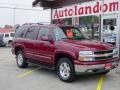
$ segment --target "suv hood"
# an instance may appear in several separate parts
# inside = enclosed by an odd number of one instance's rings
[[[67,40],[63,41],[63,42],[70,45],[71,47],[71,45],[77,47],[81,48],[79,49],[88,50],[109,50],[114,48],[116,47],[110,44],[98,41],[88,40],[78,40],[80,41],[76,40]]]

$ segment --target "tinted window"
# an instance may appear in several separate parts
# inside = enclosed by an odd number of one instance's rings
[[[36,40],[38,33],[39,27],[32,27],[27,31],[26,36],[26,38],[29,39]]]
[[[49,28],[47,27],[41,27],[40,29],[38,38],[39,38],[40,40],[41,36],[46,35],[46,36],[50,36]]]
[[[10,37],[14,37],[14,33],[10,33]]]
[[[0,41],[3,37],[3,34],[0,34]]]
[[[55,40],[57,41],[62,39],[63,38],[67,38],[67,37],[63,31],[58,27],[54,27],[56,28],[52,28],[53,32],[54,32]]]
[[[15,38],[19,38],[23,37],[23,36],[25,32],[29,27],[30,26],[22,26],[17,29],[16,30],[15,34]]]
[[[9,37],[9,34],[5,34],[5,37]]]

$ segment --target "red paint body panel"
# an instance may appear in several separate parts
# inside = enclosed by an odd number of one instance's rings
[[[117,61],[120,59],[118,58],[114,58],[111,60],[102,61],[92,62],[80,62],[78,59],[78,55],[79,51],[83,51],[87,50],[86,51],[90,50],[94,51],[111,50],[115,48],[115,46],[101,42],[97,41],[85,40],[69,40],[55,41],[51,42],[47,41],[35,40],[30,40],[22,38],[21,39],[15,38],[13,40],[13,47],[12,51],[15,55],[15,51],[16,47],[18,47],[22,49],[24,53],[26,58],[35,59],[33,60],[39,61],[45,63],[54,65],[55,63],[55,56],[57,53],[66,54],[64,55],[69,55],[74,61],[75,64],[83,65],[84,64],[94,64],[92,65],[99,64],[109,63],[112,62]]]

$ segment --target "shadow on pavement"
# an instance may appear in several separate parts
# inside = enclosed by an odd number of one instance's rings
[[[87,74],[82,74],[82,75],[78,73],[76,75],[76,81],[74,82],[82,82],[95,81],[99,79],[97,78],[101,75]],[[49,77],[56,78],[60,79],[59,78],[57,75],[55,70],[50,70],[42,67],[36,71],[38,72],[36,73],[39,73],[43,75],[48,76],[49,74]],[[37,68],[40,66],[32,65],[33,64],[29,65],[29,69]]]

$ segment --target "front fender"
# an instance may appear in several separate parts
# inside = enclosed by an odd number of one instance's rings
[[[77,59],[77,55],[73,52],[65,50],[57,50],[56,49],[55,54],[62,54],[70,56],[73,60],[76,60]]]

